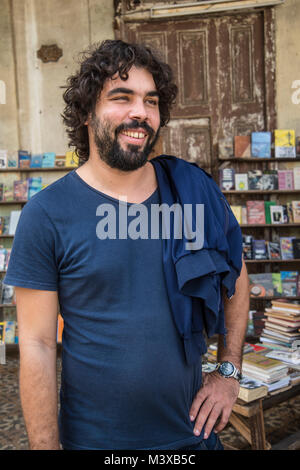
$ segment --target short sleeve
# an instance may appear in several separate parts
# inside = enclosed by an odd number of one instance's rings
[[[6,275],[3,282],[8,285],[43,290],[57,291],[57,286],[58,273],[55,253],[55,248],[58,242],[58,235],[54,226],[46,211],[42,207],[35,199],[31,199],[23,208],[17,227],[13,243],[7,271]]]

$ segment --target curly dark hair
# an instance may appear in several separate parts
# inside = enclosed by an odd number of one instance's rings
[[[170,66],[161,60],[158,53],[153,51],[147,46],[139,44],[130,44],[120,40],[106,40],[82,53],[83,57],[79,71],[68,78],[68,86],[63,95],[66,105],[62,115],[63,121],[66,126],[69,139],[69,145],[73,146],[81,164],[89,159],[89,144],[87,126],[83,123],[87,121],[89,114],[94,112],[97,100],[103,88],[105,81],[118,73],[121,79],[126,80],[130,69],[133,65],[144,68],[152,74],[159,96],[160,125],[165,126],[170,118],[170,111],[177,94],[177,89]]]

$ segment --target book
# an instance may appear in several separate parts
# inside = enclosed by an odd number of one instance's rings
[[[280,242],[281,254],[281,258],[285,260],[292,259],[293,259],[293,252],[292,241],[294,237],[280,237]]]
[[[234,189],[234,175],[235,173],[233,169],[229,168],[219,169],[219,185],[221,190],[230,190]]]
[[[265,211],[265,223],[267,224],[271,224],[271,217],[270,206],[275,205],[276,205],[275,201],[264,201]]]
[[[271,223],[273,224],[277,224],[284,223],[284,215],[283,206],[281,205],[271,205],[269,206],[270,210]]]
[[[56,154],[53,152],[45,152],[42,157],[42,167],[45,168],[51,168],[55,166],[55,158]]]
[[[243,364],[242,369],[247,377],[248,376],[247,371],[252,372],[266,378],[268,380],[280,376],[282,377],[288,373],[288,367],[280,361],[272,358],[267,357],[263,354],[259,354],[255,352],[253,352],[243,355]]]
[[[31,158],[30,167],[33,168],[41,168],[42,166],[43,159],[43,155],[41,154],[33,154]]]
[[[1,321],[0,324],[0,344],[5,342],[5,322]]]
[[[79,163],[79,159],[75,151],[67,151],[65,157],[65,165],[68,167],[77,167]]]
[[[8,151],[7,156],[7,166],[8,168],[12,167],[14,168],[18,166],[18,152],[16,151]]]
[[[300,302],[298,301],[290,301],[288,302],[284,300],[278,299],[280,300],[273,300],[271,301],[272,307],[272,309],[280,311],[282,310],[292,315],[295,314],[300,314]]]
[[[242,206],[233,205],[231,206],[230,206],[232,211],[238,222],[240,225],[242,222]]]
[[[9,233],[9,235],[15,235],[15,233],[19,219],[21,214],[21,210],[14,210],[16,211],[11,211],[10,216]]]
[[[293,218],[293,222],[296,223],[300,223],[300,201],[291,201],[292,212]]]
[[[291,297],[297,295],[297,283],[298,271],[280,271],[281,279],[282,291],[282,295]]]
[[[243,235],[242,237],[243,243],[242,241],[243,247],[243,255],[244,259],[253,259],[252,247],[252,243],[253,237],[250,235]]]
[[[274,132],[275,157],[276,158],[292,158],[296,157],[295,144],[295,130],[286,130],[276,129]]]
[[[248,174],[246,173],[235,173],[234,177],[235,179],[235,189],[240,191],[244,190],[248,190]]]
[[[294,174],[293,170],[277,170],[278,176],[278,189],[283,190],[290,190],[294,189]]]
[[[278,242],[267,241],[266,244],[267,245],[268,259],[281,259],[281,256],[280,243]]]
[[[13,201],[14,195],[13,184],[8,182],[4,182],[3,185],[3,201],[4,201],[8,202]]]
[[[18,180],[13,182],[14,187],[13,191],[14,195],[14,200],[19,201],[26,201],[28,196],[28,181],[26,180]]]
[[[247,201],[246,202],[247,212],[247,216],[248,224],[265,224],[265,208],[264,201],[256,200],[249,200]]]
[[[263,174],[262,170],[254,169],[256,170],[249,170],[248,173],[248,186],[249,190],[253,190],[262,189],[262,181]]]
[[[278,189],[278,175],[277,170],[264,170],[262,176],[260,180],[260,185],[262,190],[273,190]]]
[[[40,177],[31,177],[33,178],[28,178],[28,199],[32,199],[30,198],[32,197],[42,189],[42,178]]]
[[[294,167],[293,170],[294,189],[300,189],[300,167]]]
[[[250,377],[243,376],[243,377],[240,382],[240,387],[239,391],[238,398],[242,400],[242,401],[249,402],[256,400],[265,396],[268,394],[268,387],[264,385],[260,384],[262,383]]]
[[[247,157],[251,157],[251,137],[249,136],[244,136],[240,135],[234,137],[234,153],[235,157],[242,158]]]
[[[252,244],[253,259],[268,259],[268,254],[267,250],[266,241],[261,239],[259,240],[253,239]]]
[[[66,156],[64,155],[56,155],[55,160],[55,167],[64,167],[66,162]]]
[[[5,322],[5,343],[8,344],[14,344],[15,342],[15,321],[7,320]]]
[[[15,305],[15,298],[14,291],[14,287],[3,283],[2,286],[2,304],[9,305]]]
[[[29,168],[30,166],[31,156],[30,152],[29,152],[25,150],[19,150],[18,153],[18,167],[21,168]]]
[[[300,157],[300,136],[296,136],[296,144],[295,142],[296,150],[296,156],[299,157]]]
[[[270,158],[271,156],[271,132],[252,132],[251,135],[251,153],[253,157],[260,158]]]
[[[249,274],[250,296],[253,297],[272,297],[274,294],[274,290],[272,278],[272,273],[259,273],[257,274]]]
[[[293,253],[293,257],[296,259],[300,259],[300,238],[294,238],[292,241]]]
[[[274,290],[274,296],[280,296],[282,295],[282,291],[281,274],[279,273],[272,273],[272,282]],[[279,248],[279,253],[280,251],[280,246]]]
[[[0,150],[0,168],[6,168],[7,166],[7,154],[8,154],[7,150],[1,149]]]

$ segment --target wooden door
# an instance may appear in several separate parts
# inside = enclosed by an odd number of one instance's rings
[[[257,12],[242,14],[178,20],[137,22],[123,23],[120,36],[125,40],[145,43],[160,51],[164,58],[173,68],[179,89],[177,102],[172,112],[171,119],[167,127],[162,129],[162,151],[198,163],[201,167],[215,175],[218,164],[218,156],[233,156],[233,136],[261,130],[271,130],[275,127],[274,94],[272,86],[264,86],[273,73],[274,53],[270,35],[272,19],[272,14],[269,9]]]

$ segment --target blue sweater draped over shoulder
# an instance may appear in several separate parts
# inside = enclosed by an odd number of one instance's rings
[[[174,225],[170,223],[170,236],[163,239],[163,265],[169,300],[175,324],[183,341],[186,360],[188,364],[196,364],[207,350],[203,331],[210,337],[215,334],[226,335],[223,294],[224,288],[228,299],[234,294],[236,281],[240,274],[242,263],[242,234],[238,223],[221,191],[210,175],[195,164],[173,156],[161,155],[150,160],[154,167],[156,173],[161,203],[170,206],[178,203],[184,209],[184,205],[193,205],[193,225],[192,229],[195,233],[197,220],[195,206],[202,203],[204,210],[204,219],[200,218],[203,225],[203,235],[200,248],[192,249],[186,244],[192,241],[186,238],[184,229],[181,238],[174,237]]]

